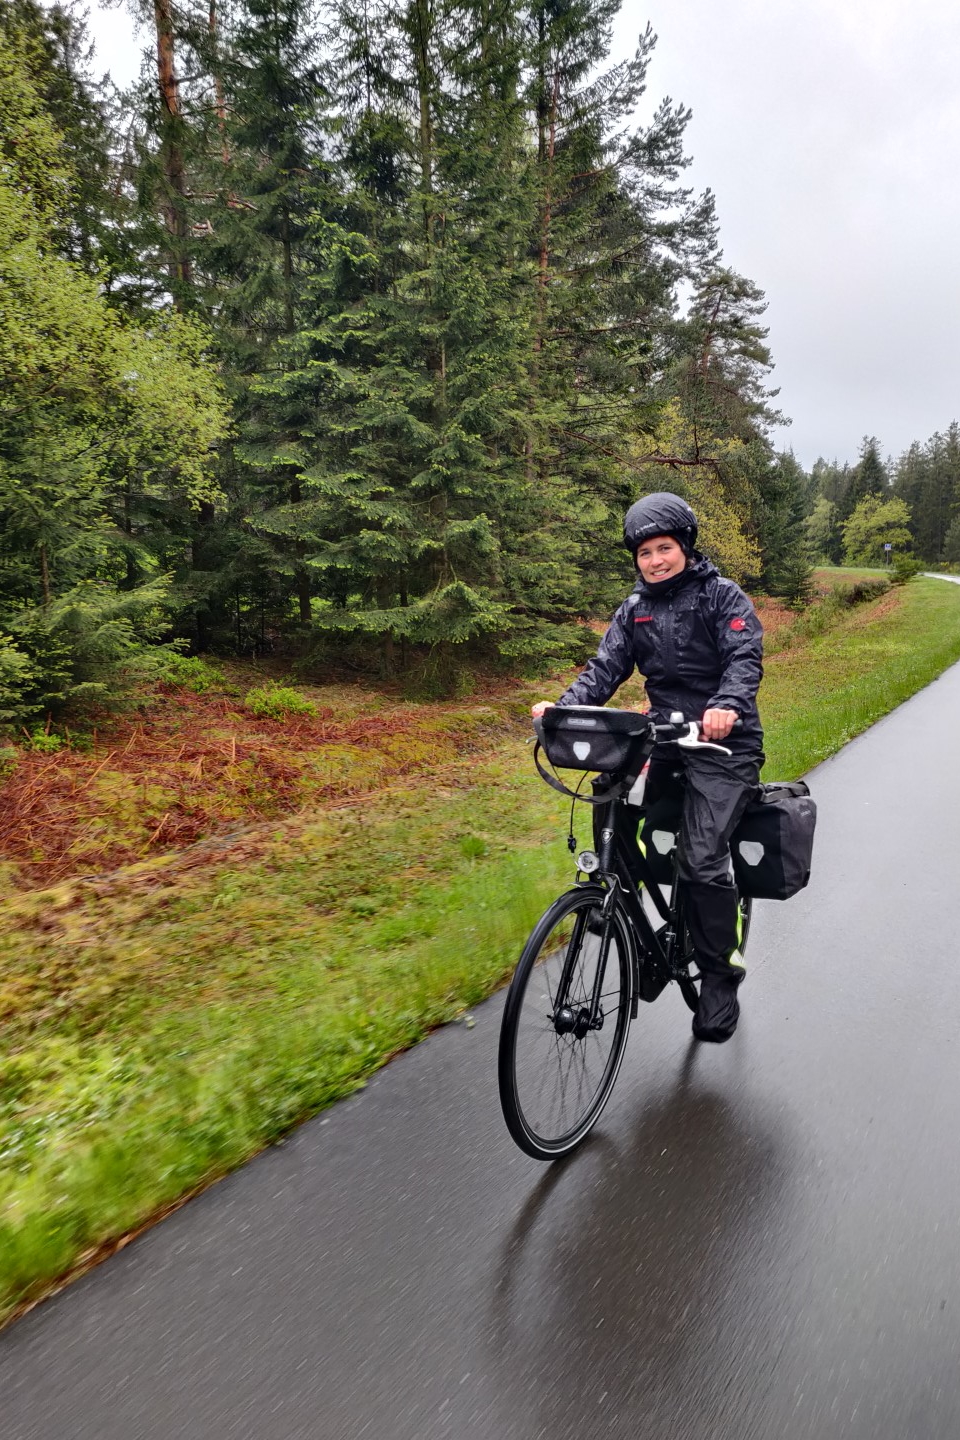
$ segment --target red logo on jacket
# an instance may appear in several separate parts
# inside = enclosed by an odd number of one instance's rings
[[[746,621],[740,617],[736,617],[730,621],[730,628],[735,631],[742,631],[746,629]]]
[[[636,616],[633,623],[641,623],[652,622],[654,616],[650,615]]]

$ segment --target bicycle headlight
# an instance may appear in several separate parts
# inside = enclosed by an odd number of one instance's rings
[[[596,853],[590,850],[583,850],[577,857],[577,865],[579,870],[588,874],[592,873],[599,868],[599,858]]]

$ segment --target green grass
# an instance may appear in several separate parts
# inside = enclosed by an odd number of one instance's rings
[[[507,724],[497,750],[464,766],[455,783],[447,777],[387,790],[378,800],[319,815],[289,817],[240,840],[217,861],[194,869],[172,856],[87,886],[71,883],[5,905],[0,1000],[5,1042],[0,1067],[0,1314],[8,1313],[103,1246],[244,1160],[307,1115],[356,1088],[386,1058],[478,1001],[506,977],[534,917],[572,874],[565,842],[567,809],[534,775],[520,717],[530,695],[517,691],[515,729]],[[771,657],[760,698],[767,727],[768,777],[791,778],[830,753],[960,657],[960,587],[923,579],[846,614],[833,631]],[[589,816],[576,825],[582,844],[589,832]]]
[[[769,658],[760,698],[767,739],[767,778],[793,778],[827,757],[960,659],[960,618],[956,586],[939,580],[918,579],[873,605],[847,611],[838,626],[801,648],[788,649]]]

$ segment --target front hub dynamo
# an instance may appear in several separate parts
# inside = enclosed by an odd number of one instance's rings
[[[553,1022],[556,1032],[561,1035],[572,1033],[578,1040],[583,1039],[590,1029],[601,1029],[603,1025],[603,1015],[602,1010],[598,1015],[596,1022],[591,1026],[589,1007],[582,1006],[576,1011],[568,1006],[563,1006],[556,1011],[553,1017]]]

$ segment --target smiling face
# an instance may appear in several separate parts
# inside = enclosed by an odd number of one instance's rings
[[[687,565],[687,557],[681,546],[671,535],[660,535],[643,541],[638,548],[636,554],[636,562],[643,580],[648,583],[658,583],[682,572]]]

